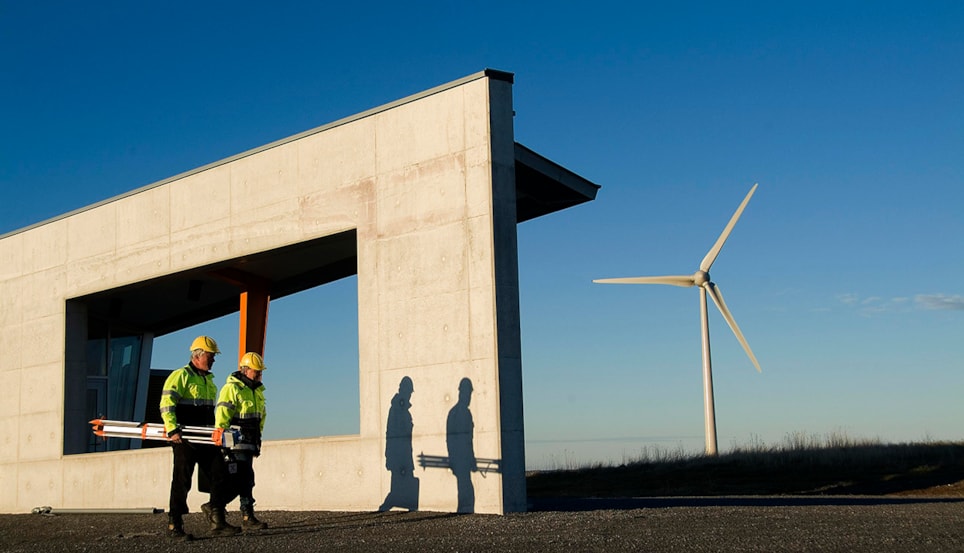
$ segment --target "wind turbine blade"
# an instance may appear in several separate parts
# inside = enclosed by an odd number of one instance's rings
[[[719,288],[713,283],[709,282],[704,287],[713,301],[716,305],[740,343],[758,371],[762,372],[761,368],[756,358],[732,315],[726,306]]]
[[[701,262],[700,266],[700,270],[708,272],[710,268],[715,261],[720,251],[732,230],[745,208],[756,189],[758,185],[755,183],[726,226],[716,242]]]
[[[617,284],[665,284],[683,287],[690,287],[695,286],[693,275],[680,275],[678,276],[638,277],[615,278],[605,279],[597,279],[593,280],[594,283]]]

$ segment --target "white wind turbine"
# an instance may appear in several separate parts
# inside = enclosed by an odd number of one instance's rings
[[[594,283],[635,284],[666,284],[683,287],[699,286],[702,344],[706,455],[717,455],[717,448],[715,414],[709,334],[707,302],[707,294],[712,299],[759,373],[762,369],[724,301],[718,286],[710,280],[709,270],[719,254],[722,247],[758,186],[755,183],[734,214],[713,246],[701,262],[698,270],[691,275],[597,279]]]

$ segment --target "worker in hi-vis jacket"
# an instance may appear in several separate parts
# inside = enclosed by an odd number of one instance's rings
[[[192,535],[185,532],[183,524],[183,515],[188,513],[187,497],[190,490],[195,467],[199,469],[199,491],[210,493],[210,501],[201,506],[203,513],[211,524],[212,533],[216,535],[230,535],[239,532],[240,528],[227,523],[225,519],[225,504],[231,498],[224,460],[217,445],[192,443],[182,438],[181,428],[185,426],[214,426],[217,389],[211,372],[216,355],[220,353],[216,342],[208,336],[199,336],[190,345],[190,360],[187,365],[172,372],[165,381],[159,405],[164,426],[173,450],[173,469],[170,493],[168,536],[175,538],[193,539]]]
[[[223,429],[235,426],[240,428],[240,437],[231,449],[224,452],[228,462],[229,479],[233,487],[232,492],[239,494],[243,529],[263,529],[268,525],[259,520],[254,513],[254,504],[253,489],[255,485],[255,476],[253,466],[254,458],[260,456],[262,436],[266,417],[265,388],[261,381],[265,367],[262,356],[255,352],[248,352],[241,357],[238,371],[228,376],[220,392],[215,412],[216,426]]]

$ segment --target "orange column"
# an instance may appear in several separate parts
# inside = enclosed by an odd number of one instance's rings
[[[259,286],[249,282],[240,295],[239,353],[238,360],[247,352],[255,352],[263,356],[265,347],[267,321],[270,298],[267,286]]]

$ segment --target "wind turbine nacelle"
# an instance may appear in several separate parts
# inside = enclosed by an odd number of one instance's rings
[[[693,278],[694,284],[701,287],[706,283],[710,282],[710,277],[707,271],[700,270],[694,273]]]

